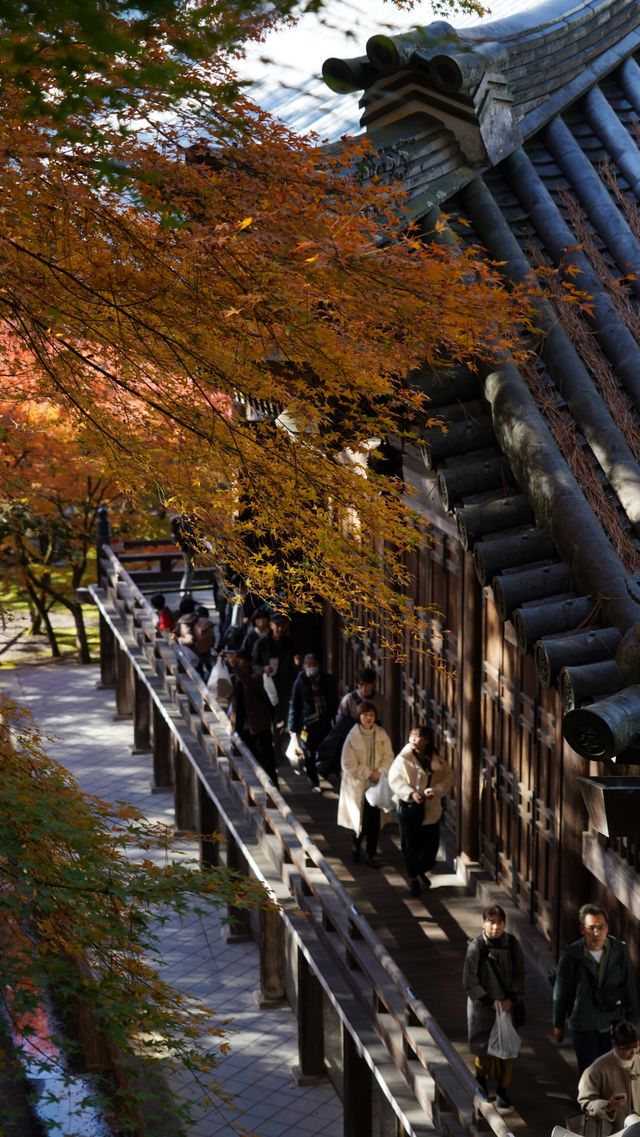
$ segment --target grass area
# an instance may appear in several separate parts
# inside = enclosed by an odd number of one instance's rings
[[[44,632],[34,636],[27,635],[31,619],[28,602],[16,582],[8,580],[0,584],[0,669],[12,668],[24,663],[43,662],[52,658],[49,642]],[[62,659],[70,660],[77,656],[75,625],[71,614],[63,605],[54,604],[49,613],[56,635]],[[98,613],[93,605],[83,605],[84,621],[92,659],[99,659],[99,630]],[[70,584],[70,570],[62,565],[53,567],[51,577],[53,586],[61,591],[68,591]],[[95,580],[95,555],[86,574],[86,581]]]
[[[20,625],[24,626],[23,619],[29,622],[29,613],[27,604],[5,605],[4,596],[0,589],[0,622],[6,610],[4,626],[0,623],[0,669],[10,669],[25,663],[41,662],[52,659],[51,650],[48,639],[44,633],[35,636],[29,636],[26,631],[18,635]],[[58,645],[62,658],[69,660],[77,658],[78,652],[76,641],[75,625],[69,613],[62,606],[54,606],[52,613]],[[93,605],[83,605],[86,632],[92,659],[96,662],[99,658],[99,626],[97,610]],[[11,619],[12,610],[19,619]]]

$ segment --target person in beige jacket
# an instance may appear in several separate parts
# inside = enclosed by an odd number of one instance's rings
[[[366,701],[362,701],[357,708],[359,717],[358,722],[348,733],[342,748],[341,761],[342,772],[337,819],[339,825],[353,830],[352,857],[357,864],[361,859],[372,868],[376,869],[380,867],[375,858],[381,825],[391,818],[391,814],[381,815],[380,809],[370,804],[365,797],[365,789],[378,783],[383,772],[387,772],[393,760],[393,751],[391,741],[386,731],[376,723],[376,707]],[[365,839],[365,854],[361,855],[361,841]]]
[[[428,726],[418,726],[411,730],[408,743],[395,758],[389,773],[389,785],[397,805],[402,850],[404,857],[412,896],[420,896],[421,887],[430,887],[431,881],[427,875],[435,863],[439,846],[442,800],[453,785],[453,771],[443,759],[433,754],[432,735]]]
[[[581,1075],[578,1090],[578,1102],[583,1112],[602,1121],[602,1133],[614,1133],[622,1128],[627,1117],[631,1112],[640,1113],[640,1061],[638,1033],[633,1023],[623,1020],[613,1025],[611,1032],[612,1050],[596,1059]]]

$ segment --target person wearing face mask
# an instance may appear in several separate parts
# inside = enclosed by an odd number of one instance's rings
[[[583,1113],[600,1120],[603,1133],[612,1133],[622,1128],[630,1112],[640,1113],[640,1061],[638,1033],[634,1024],[624,1020],[612,1026],[611,1035],[612,1050],[595,1060],[581,1075],[578,1090],[578,1102]]]
[[[364,793],[368,787],[379,782],[381,774],[388,772],[393,760],[393,753],[391,741],[386,731],[376,723],[376,706],[364,700],[359,707],[359,722],[350,729],[343,746],[341,760],[342,772],[337,819],[338,825],[353,830],[352,858],[356,864],[362,859],[370,867],[376,869],[380,867],[376,859],[377,843],[381,825],[392,818],[390,814],[381,815],[380,809],[369,804]],[[361,841],[365,839],[365,854],[361,855]]]
[[[337,704],[336,686],[332,676],[321,671],[318,659],[314,653],[308,653],[303,657],[302,669],[297,676],[293,685],[289,706],[287,728],[303,753],[305,770],[314,792],[321,792],[317,764],[317,754],[318,746],[330,728]]]
[[[609,920],[607,911],[603,906],[590,903],[582,906],[579,912],[581,937],[570,943],[561,954],[553,990],[553,1033],[557,1042],[563,1042],[567,1019],[577,1060],[579,1075],[599,1057],[610,1049],[610,1029],[615,1022],[627,1019],[637,1022],[640,1016],[637,987],[626,943],[609,934]]]
[[[475,1075],[478,1086],[485,1097],[489,1097],[488,1082],[494,1078],[497,1084],[496,1104],[501,1108],[508,1108],[512,1105],[508,1094],[512,1073],[512,1060],[498,1058],[488,1054],[489,1038],[495,1022],[497,1008],[510,1013],[517,997],[523,995],[525,974],[523,956],[519,941],[506,930],[506,915],[501,906],[496,904],[486,907],[483,913],[482,933],[469,942],[463,970],[463,987],[467,997],[467,1016],[469,1049],[475,1057]]]

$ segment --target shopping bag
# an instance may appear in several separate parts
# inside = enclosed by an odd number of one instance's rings
[[[226,662],[222,656],[219,654],[207,680],[207,687],[218,701],[222,703],[228,703],[233,691],[233,686],[231,678]]]
[[[365,796],[369,804],[380,809],[384,813],[392,812],[395,808],[386,773],[382,771],[378,782],[369,786],[365,792]]]
[[[294,770],[299,771],[304,758],[304,754],[299,745],[296,734],[291,734],[289,740],[285,753],[287,759]]]
[[[503,1059],[512,1059],[518,1056],[522,1041],[513,1024],[510,1013],[497,1010],[495,1022],[490,1034],[487,1050],[488,1054]]]
[[[276,686],[272,676],[265,672],[263,675],[263,686],[271,705],[276,706],[279,700]]]

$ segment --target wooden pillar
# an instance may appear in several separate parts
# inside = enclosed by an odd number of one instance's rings
[[[134,679],[132,666],[126,652],[116,643],[116,718],[132,718],[134,706]]]
[[[219,812],[211,796],[202,781],[198,778],[198,807],[199,823],[198,828],[200,835],[200,859],[202,865],[214,867],[220,865],[220,842],[214,839],[210,839],[212,835],[218,834],[220,825]]]
[[[105,617],[100,612],[99,619],[100,649],[100,687],[110,689],[116,687],[116,642],[115,637]]]
[[[349,1031],[343,1025],[343,1079],[344,1095],[343,1099],[344,1117],[344,1137],[361,1137],[372,1132],[372,1076],[371,1071],[364,1058],[359,1052]]]
[[[159,707],[154,702],[153,709],[153,777],[152,792],[166,792],[172,788],[172,763],[171,744],[172,734],[170,728]]]
[[[281,1005],[286,996],[285,981],[285,948],[284,925],[278,911],[261,910],[259,914],[260,924],[260,1006],[265,1007]]]
[[[190,761],[177,740],[174,740],[174,785],[176,826],[179,831],[194,831],[196,827],[196,787],[195,782],[196,776]]]
[[[133,753],[148,752],[151,748],[151,698],[149,690],[138,672],[134,670],[134,736]]]
[[[482,680],[483,658],[482,623],[482,593],[474,570],[472,557],[461,550],[462,566],[461,608],[459,622],[461,638],[460,651],[461,676],[460,683],[460,751],[461,773],[458,801],[458,840],[459,850],[475,862],[479,856],[479,807],[480,787]]]
[[[322,986],[310,966],[302,950],[298,947],[298,1004],[297,1008],[299,1065],[301,1079],[307,1078],[316,1079],[325,1076],[323,996]]]

